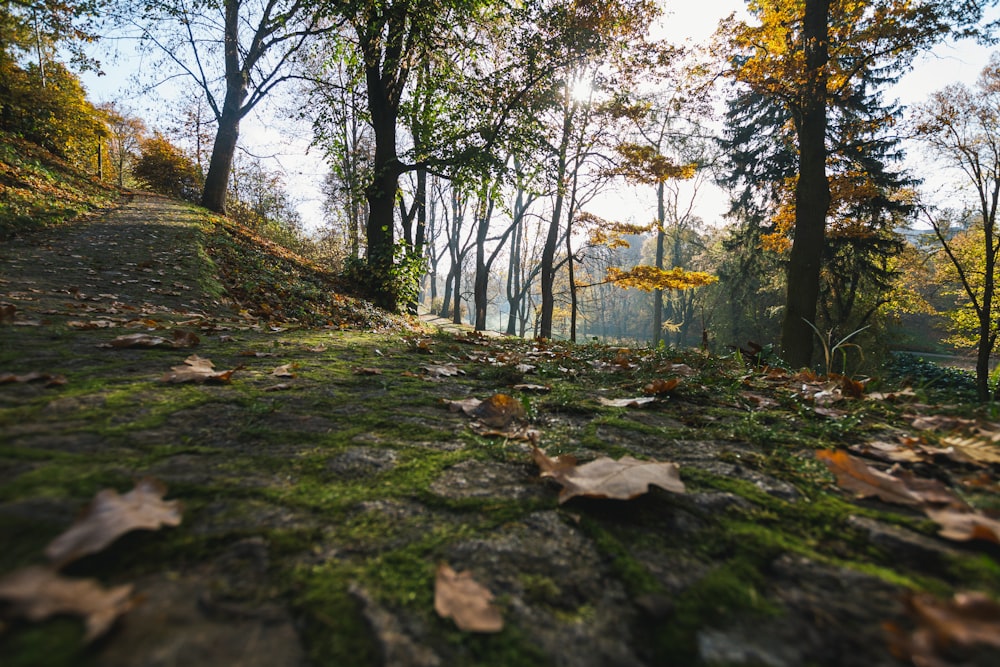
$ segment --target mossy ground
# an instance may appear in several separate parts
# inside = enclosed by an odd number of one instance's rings
[[[123,217],[29,239],[0,251],[0,300],[17,305],[18,320],[0,327],[0,372],[63,374],[65,385],[0,384],[0,574],[41,562],[43,549],[103,487],[126,491],[136,477],[155,476],[186,506],[181,527],[128,534],[103,552],[71,564],[68,573],[111,583],[196,581],[207,597],[192,614],[235,605],[250,623],[275,606],[296,631],[303,659],[318,665],[375,665],[385,658],[388,617],[396,631],[447,665],[534,665],[566,663],[613,664],[623,654],[645,664],[700,664],[708,631],[767,634],[779,622],[824,627],[829,637],[773,638],[790,644],[805,664],[882,664],[889,659],[878,624],[902,613],[899,597],[907,588],[943,594],[971,588],[1000,596],[997,550],[988,544],[945,545],[922,514],[870,500],[858,501],[837,488],[812,452],[907,433],[934,442],[938,434],[912,432],[909,414],[929,411],[930,393],[899,404],[848,398],[836,404],[840,416],[824,416],[789,383],[777,383],[739,361],[670,350],[635,350],[481,337],[462,331],[428,332],[330,292],[334,279],[286,254],[261,250],[251,239],[192,209],[158,199],[140,199]],[[688,494],[654,491],[630,502],[576,499],[560,506],[556,489],[540,480],[524,442],[474,433],[466,417],[448,411],[441,399],[484,398],[499,390],[518,397],[549,454],[632,456],[678,461]],[[60,617],[37,624],[12,619],[0,635],[0,654],[9,665],[115,664],[115,646],[139,630],[127,615],[108,638],[85,646],[79,621]],[[471,570],[496,593],[508,627],[493,637],[463,633],[433,612],[434,568],[444,560]],[[143,319],[160,334],[177,327],[197,332],[202,342],[194,349],[103,349],[99,347]],[[940,560],[904,559],[859,527],[859,516],[942,545]],[[192,352],[236,373],[226,385],[173,385],[159,379]],[[597,398],[637,396],[651,379],[671,377],[681,361],[689,366],[677,389],[646,408],[607,408]],[[994,485],[958,488],[978,507],[997,507]],[[983,471],[954,466],[919,470],[953,484]],[[465,374],[435,378],[424,366],[454,362]],[[829,652],[825,642],[865,652],[859,663]],[[551,386],[545,394],[512,388],[521,381]],[[495,480],[461,477],[462,470],[498,473]],[[772,399],[767,405],[748,402],[746,391]],[[860,591],[828,583],[849,576]],[[113,261],[101,244],[117,243]]]

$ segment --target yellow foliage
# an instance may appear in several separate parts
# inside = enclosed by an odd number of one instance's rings
[[[659,269],[648,265],[638,265],[627,271],[610,266],[607,271],[607,277],[608,281],[622,288],[637,288],[645,291],[660,290],[682,290],[711,284],[718,281],[717,277],[704,272],[694,271],[687,271],[679,267],[668,270]]]

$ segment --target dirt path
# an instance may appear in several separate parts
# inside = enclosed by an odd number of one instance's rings
[[[6,665],[210,666],[349,665],[562,665],[581,667],[660,665],[897,665],[881,625],[914,626],[905,605],[907,591],[1000,593],[996,544],[943,541],[920,509],[855,498],[836,487],[814,450],[917,435],[910,425],[917,405],[845,399],[825,408],[805,399],[803,380],[778,378],[706,357],[524,342],[451,331],[433,335],[271,326],[227,305],[199,248],[205,229],[193,208],[140,196],[119,211],[0,247],[0,301],[17,308],[0,326],[0,374],[42,374],[38,381],[0,383],[0,576],[45,562],[44,549],[101,488],[125,492],[144,476],[161,480],[184,507],[180,526],[131,532],[97,553],[71,562],[62,573],[135,588],[134,605],[104,638],[87,644],[77,618],[60,616],[38,623],[10,617],[0,629],[0,652]],[[677,462],[686,493],[656,489],[629,501],[576,498],[560,505],[558,484],[541,478],[527,441],[517,438],[520,421],[548,453]],[[469,572],[493,592],[506,626],[499,634],[464,633],[434,612],[434,573],[441,562]],[[935,476],[984,508],[1000,507],[992,464],[906,463],[920,476]],[[477,420],[449,410],[442,400],[485,399],[499,391],[513,395],[526,413],[505,427],[480,410]],[[226,384],[170,384],[160,379],[193,352],[234,374]],[[119,335],[142,332],[169,338],[176,327],[200,337],[196,348],[100,348]],[[615,407],[599,399],[641,397],[644,384],[659,377],[677,378],[679,386],[642,407]],[[961,649],[954,665],[996,665],[996,652]]]

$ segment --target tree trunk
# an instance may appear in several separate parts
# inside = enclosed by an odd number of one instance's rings
[[[366,80],[368,95],[368,102],[375,142],[372,183],[365,190],[369,211],[366,227],[367,253],[367,263],[373,283],[373,299],[376,305],[394,312],[398,306],[391,275],[394,247],[394,209],[398,187],[398,179],[401,172],[397,153],[396,136],[398,111],[390,101],[388,92],[380,76],[379,62],[366,64]]]
[[[239,12],[240,2],[236,0],[225,0],[225,24],[224,53],[226,92],[222,109],[217,119],[218,125],[208,172],[206,176],[202,198],[202,206],[220,214],[224,214],[229,179],[234,155],[239,135],[239,126],[242,115],[242,106],[247,94],[247,87],[244,74],[240,66],[239,41]]]
[[[558,151],[558,159],[556,179],[556,197],[541,259],[541,295],[542,299],[539,328],[539,337],[544,338],[551,338],[554,303],[555,253],[558,242],[566,186],[565,181],[567,166],[567,154],[574,113],[568,86],[564,96],[564,115],[561,140]]]
[[[826,174],[826,66],[828,58],[828,27],[830,0],[805,0],[803,36],[806,70],[806,82],[798,107],[793,114],[798,135],[799,157],[799,173],[795,193],[796,218],[793,242],[787,272],[787,292],[781,343],[785,361],[794,368],[811,365],[814,333],[809,325],[814,324],[819,291],[821,261],[824,247],[826,218],[830,201],[829,183]]]
[[[657,218],[658,224],[656,246],[655,265],[657,269],[663,269],[665,233],[664,229],[665,217],[665,184],[661,181],[657,186]],[[662,339],[663,321],[663,292],[660,288],[653,291],[654,318],[653,346],[658,347]]]

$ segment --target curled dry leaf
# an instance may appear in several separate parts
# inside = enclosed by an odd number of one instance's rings
[[[876,496],[884,501],[898,504],[950,506],[956,508],[963,508],[967,505],[945,485],[937,480],[921,478],[896,465],[887,473],[872,468],[859,459],[841,450],[836,451],[818,450],[815,455],[826,464],[828,468],[835,476],[840,487],[855,493],[860,497]]]
[[[131,583],[105,590],[96,580],[65,578],[50,568],[33,566],[14,571],[0,581],[0,598],[8,602],[12,613],[32,621],[39,621],[56,614],[69,614],[83,616],[86,628],[85,641],[90,642],[108,631],[118,617],[129,610],[133,604]]]
[[[643,387],[643,393],[650,395],[659,395],[671,392],[678,386],[680,381],[675,378],[669,380],[659,379],[654,380]]]
[[[430,364],[420,367],[429,379],[439,379],[445,377],[450,377],[465,373],[453,363],[447,363],[445,364]]]
[[[354,374],[363,375],[382,375],[382,370],[378,368],[368,367],[356,367],[352,370]]]
[[[281,365],[273,369],[272,374],[273,376],[280,377],[293,378],[297,376],[292,370],[298,366],[290,363]]]
[[[611,399],[603,397],[598,397],[598,401],[601,405],[620,408],[635,407],[642,407],[655,401],[655,397],[651,396],[646,397]]]
[[[955,648],[966,649],[985,646],[1000,650],[1000,605],[981,592],[959,592],[950,600],[942,600],[928,594],[910,594],[905,601],[907,610],[917,626],[912,632],[907,633],[893,623],[887,623],[883,625],[889,635],[890,648],[896,657],[916,665],[932,667],[954,664],[950,658]]]
[[[447,564],[442,563],[438,567],[435,582],[435,610],[442,618],[452,618],[459,629],[468,632],[493,633],[503,630],[503,620],[499,611],[493,603],[493,594],[486,588],[474,580],[470,572],[466,571],[457,573]]]
[[[118,349],[129,348],[158,348],[162,347],[177,348],[185,348],[197,346],[201,341],[196,334],[178,329],[172,333],[172,338],[168,339],[143,333],[138,333],[119,336],[107,343],[97,347]]]
[[[860,460],[842,451],[816,450],[816,457],[825,463],[830,471],[834,474],[840,487],[853,492],[860,497],[876,496],[887,502],[913,505],[921,503],[920,499],[908,489],[902,480],[872,468]]]
[[[56,565],[60,567],[83,556],[100,551],[122,535],[136,529],[157,529],[163,526],[178,526],[181,521],[181,508],[178,500],[165,501],[166,486],[154,479],[146,478],[137,483],[133,490],[121,496],[115,490],[105,489],[97,493],[91,503],[73,525],[45,548],[45,556]]]
[[[31,372],[26,374],[0,373],[0,384],[11,383],[20,383],[43,382],[45,387],[58,386],[67,384],[67,380],[64,375],[36,372]]]
[[[520,401],[506,394],[498,393],[483,401],[472,411],[472,416],[487,426],[494,428],[504,429],[516,420],[523,420],[527,417],[524,408]]]
[[[543,477],[551,477],[563,486],[558,502],[563,503],[576,496],[628,500],[647,493],[651,484],[675,493],[685,493],[685,487],[680,478],[677,466],[670,462],[642,461],[626,455],[617,461],[604,456],[579,466],[572,457],[550,458],[535,446],[533,457],[541,469]]]
[[[1000,543],[1000,521],[978,512],[952,507],[942,509],[925,508],[926,514],[940,526],[939,535],[947,539],[958,541],[965,541],[975,539]]]
[[[171,371],[161,377],[159,381],[169,383],[200,382],[216,382],[225,383],[229,382],[235,369],[223,371],[214,371],[214,365],[208,358],[202,358],[197,355],[192,355],[184,360],[185,365],[171,367]]]
[[[150,335],[143,333],[136,333],[116,337],[107,343],[100,344],[97,346],[106,349],[145,348],[174,347],[173,342],[163,337]]]

